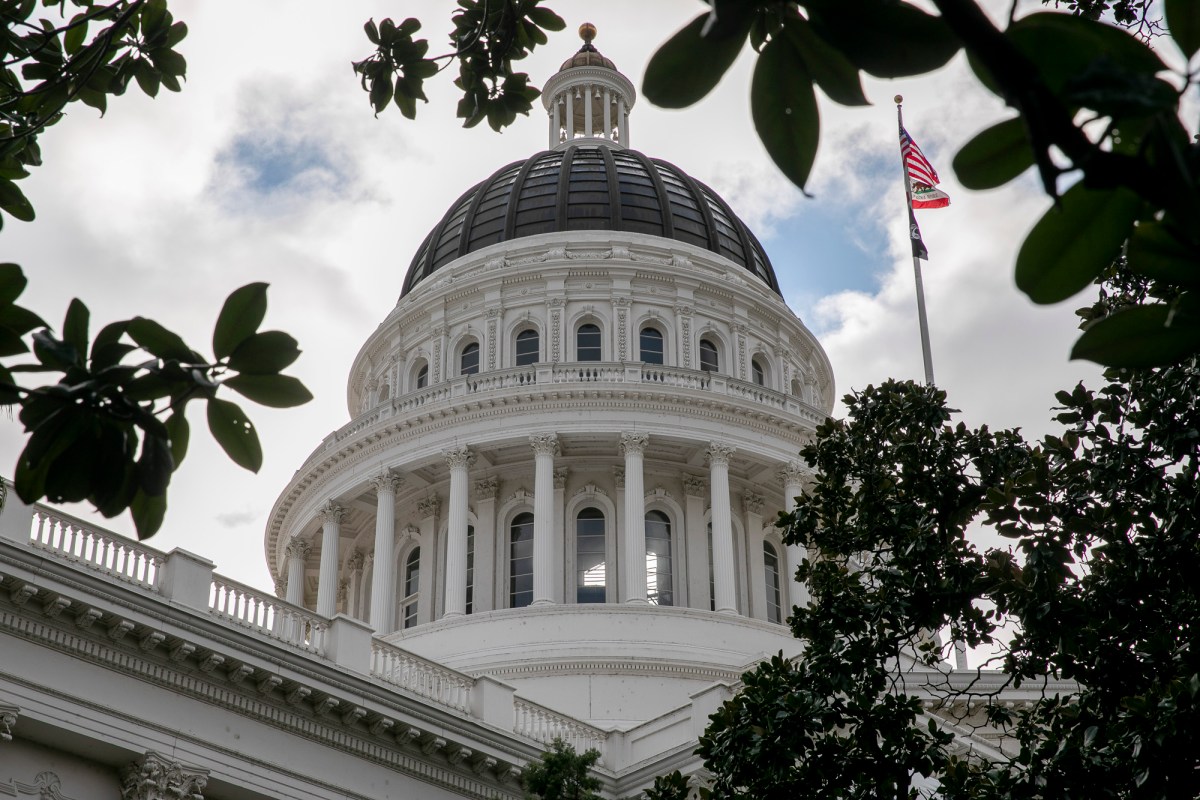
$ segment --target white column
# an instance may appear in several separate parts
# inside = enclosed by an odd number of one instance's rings
[[[553,604],[553,559],[554,543],[553,508],[554,459],[558,446],[557,434],[541,433],[529,436],[531,446],[535,454],[535,463],[533,567],[533,605]]]
[[[554,148],[559,143],[561,121],[560,123],[559,97],[555,97],[552,101],[551,120],[549,140],[549,148]]]
[[[618,97],[618,106],[619,144],[624,147],[629,147],[628,125],[627,112],[624,99],[623,97]]]
[[[467,533],[468,521],[468,470],[474,456],[466,446],[442,451],[450,470],[448,523],[445,577],[444,617],[464,616],[466,608]]]
[[[495,510],[498,490],[498,479],[493,476],[475,481],[474,490],[476,517],[474,551],[473,612],[489,611],[496,607],[494,599],[495,592],[496,550],[497,544]]]
[[[363,605],[361,596],[362,578],[365,561],[365,554],[358,550],[354,550],[348,557],[347,566],[350,576],[348,591],[349,600],[347,610],[347,614],[358,619],[363,619]]]
[[[338,553],[340,537],[340,525],[345,515],[344,509],[331,501],[319,511],[322,522],[322,538],[318,586],[317,613],[322,616],[333,617],[336,613],[338,576]]]
[[[647,603],[644,480],[643,470],[644,452],[648,444],[649,436],[644,433],[622,433],[620,447],[625,459],[625,477],[624,510],[625,516],[623,549],[625,556],[625,603],[641,605]]]
[[[766,604],[767,594],[765,578],[764,543],[762,513],[764,502],[763,496],[752,491],[748,491],[742,494],[743,521],[745,532],[745,553],[742,560],[746,567],[748,580],[743,582],[743,589],[748,588],[748,596],[743,592],[750,618],[767,620]],[[786,588],[781,588],[781,604],[786,602]],[[785,618],[788,613],[784,610]]]
[[[585,105],[584,113],[585,117],[585,136],[592,137],[594,133],[593,118],[593,90],[591,85],[585,85],[583,90]]]
[[[603,93],[603,118],[604,130],[603,134],[605,139],[611,140],[612,136],[611,111],[611,90],[606,88]]]
[[[786,558],[790,584],[790,599],[793,606],[808,607],[810,600],[808,588],[803,582],[796,580],[796,572],[807,554],[803,546],[796,544],[786,545]],[[790,512],[795,508],[795,498],[802,493],[802,486],[808,472],[799,461],[790,461],[778,471],[784,487],[785,511]]]
[[[707,481],[702,477],[684,474],[683,479],[685,501],[684,552],[681,559],[685,564],[686,588],[685,598],[675,604],[681,605],[685,602],[688,607],[709,611],[709,549],[704,517],[705,501],[710,495]]]
[[[568,88],[565,93],[566,97],[566,114],[565,137],[566,141],[571,141],[574,135],[574,93],[572,89]]]
[[[387,471],[370,479],[377,496],[376,526],[370,614],[370,625],[380,634],[391,633],[394,629],[395,579],[394,549],[395,541],[395,494],[401,479]]]
[[[311,550],[311,546],[309,542],[298,537],[293,537],[286,546],[287,562],[287,588],[286,601],[298,606],[303,606],[304,598],[304,586],[305,562]]]
[[[734,448],[712,441],[707,452],[710,468],[711,508],[715,602],[717,613],[737,614],[736,601],[733,534],[728,471],[729,464]]]

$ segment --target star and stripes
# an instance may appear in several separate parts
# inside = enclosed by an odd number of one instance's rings
[[[950,203],[949,195],[934,187],[940,182],[937,172],[905,129],[901,127],[899,132],[902,155],[910,185],[913,209],[947,207]]]

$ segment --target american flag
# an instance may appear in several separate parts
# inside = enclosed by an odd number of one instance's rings
[[[901,149],[912,192],[912,207],[916,209],[945,207],[949,205],[949,196],[943,192],[934,188],[940,181],[936,171],[907,131],[901,127],[900,132]]]

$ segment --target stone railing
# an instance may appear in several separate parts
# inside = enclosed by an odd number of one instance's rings
[[[152,590],[157,590],[160,571],[164,562],[165,554],[126,538],[94,527],[80,520],[36,503],[32,508],[30,532],[30,545],[57,557],[73,562],[121,581]]]
[[[554,711],[536,703],[520,698],[514,698],[514,733],[542,744],[549,744],[558,738],[579,752],[583,752],[589,749],[597,749],[604,757],[607,732],[571,717]]]
[[[445,667],[374,638],[372,642],[370,674],[387,683],[451,709],[461,712],[469,712],[474,678]]]
[[[286,643],[320,656],[325,656],[325,643],[329,625],[328,620],[314,613],[227,578],[214,574],[211,583],[209,606],[211,613],[217,617],[260,634]]]

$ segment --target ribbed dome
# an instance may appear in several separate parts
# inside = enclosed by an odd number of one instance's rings
[[[402,295],[444,265],[460,257],[496,243],[544,233],[591,230],[623,231],[665,237],[707,249],[747,269],[779,294],[778,280],[760,243],[716,193],[671,164],[628,149],[576,146],[560,150],[541,152],[524,161],[510,163],[460,197],[420,246],[405,279]]]

